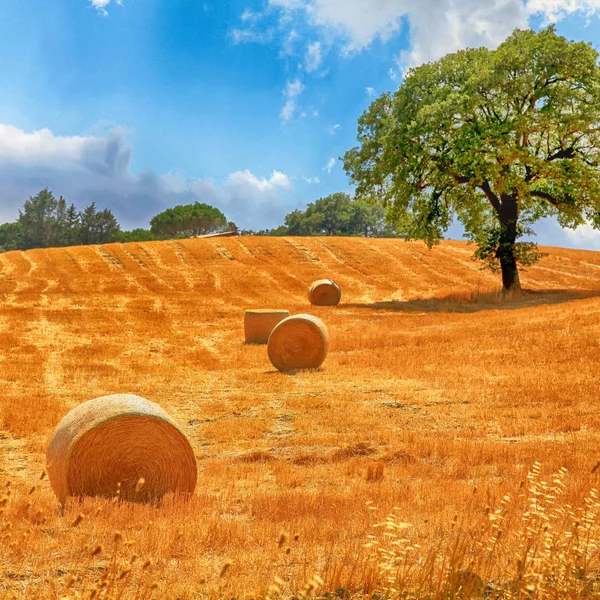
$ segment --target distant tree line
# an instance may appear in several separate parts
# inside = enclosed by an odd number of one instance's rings
[[[0,225],[0,250],[11,250],[105,243],[114,240],[120,228],[116,219],[109,209],[98,211],[94,202],[79,212],[74,204],[67,205],[66,201],[62,196],[56,199],[51,191],[46,188],[27,200],[19,213],[19,218],[14,222]]]
[[[16,221],[0,225],[0,251],[96,244],[115,242],[133,242],[185,238],[236,229],[235,223],[229,221],[220,210],[205,203],[196,203],[171,207],[153,217],[148,229],[138,228],[123,232],[111,209],[98,210],[94,201],[82,210],[78,210],[73,203],[68,205],[62,195],[58,199],[46,188],[25,202]],[[257,231],[241,230],[241,235],[302,236],[337,236],[398,237],[396,227],[387,222],[385,209],[364,199],[353,199],[346,193],[335,193],[309,204],[304,211],[294,210],[285,217],[284,224],[277,228]]]
[[[374,204],[364,199],[352,199],[348,193],[338,192],[310,203],[304,211],[295,210],[287,215],[284,220],[284,225],[276,228],[257,231],[249,230],[242,230],[242,235],[299,236],[351,236],[374,237],[398,237],[397,228],[386,220],[386,210],[379,204]]]
[[[128,231],[123,231],[111,210],[107,208],[98,210],[94,201],[82,210],[78,210],[74,204],[67,205],[66,200],[61,196],[57,199],[49,189],[45,188],[25,202],[16,221],[0,225],[0,251],[96,244],[115,242],[146,241],[190,237],[227,230],[235,227],[234,223],[228,221],[220,210],[204,203],[198,203],[170,208],[158,214],[151,219],[149,229],[138,228]]]

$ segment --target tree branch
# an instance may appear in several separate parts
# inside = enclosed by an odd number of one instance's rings
[[[530,194],[537,197],[542,198],[546,200],[556,207],[558,207],[560,203],[556,198],[550,194],[546,192],[535,190],[531,191],[530,190]]]
[[[486,195],[495,211],[499,214],[501,209],[501,205],[500,201],[496,195],[492,190],[488,182],[484,181],[480,186],[480,187]]]
[[[530,183],[539,173],[539,171],[533,171],[533,170],[530,165],[525,165],[525,171],[526,173],[525,182]]]
[[[576,151],[572,146],[566,149],[562,149],[547,157],[546,160],[548,162],[558,159],[563,158],[574,158]]]
[[[465,184],[471,182],[471,178],[467,176],[462,176],[454,174],[452,176],[457,183],[461,184]]]

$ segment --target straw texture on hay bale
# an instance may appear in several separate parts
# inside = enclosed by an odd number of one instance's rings
[[[334,281],[327,279],[316,280],[310,287],[308,294],[309,299],[312,305],[325,306],[334,306],[340,303],[341,295],[341,289]]]
[[[52,487],[60,503],[64,504],[68,496],[114,496],[120,483],[120,496],[122,500],[149,501],[159,499],[168,492],[177,492],[187,495],[194,491],[197,478],[196,458],[188,439],[171,417],[158,405],[133,394],[118,394],[97,398],[83,403],[71,410],[56,427],[47,450],[47,472]],[[145,480],[142,490],[136,492],[135,487],[141,477]]]
[[[268,309],[256,309],[254,310],[246,310],[244,322],[245,340],[246,343],[260,344],[266,344],[270,334],[274,327],[281,321],[290,315],[288,310]]]
[[[273,365],[280,371],[287,371],[299,369],[318,368],[323,362],[327,354],[329,339],[327,328],[319,318],[305,313],[288,317],[279,323],[272,331],[268,341],[268,356]]]

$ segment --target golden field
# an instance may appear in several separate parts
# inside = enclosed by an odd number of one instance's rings
[[[0,254],[0,598],[236,598],[297,596],[312,579],[316,597],[329,591],[359,597],[377,593],[438,598],[464,594],[454,572],[463,567],[478,573],[488,592],[509,597],[588,597],[597,593],[595,575],[599,567],[595,492],[600,476],[600,388],[600,253],[544,247],[549,256],[523,274],[524,297],[507,302],[494,293],[500,276],[480,271],[467,244],[448,241],[430,251],[422,243],[380,239],[243,237],[33,250]],[[198,459],[198,486],[190,503],[167,497],[160,507],[98,500],[70,501],[62,515],[44,472],[46,444],[60,418],[80,402],[103,395],[129,392],[161,404],[187,433]],[[244,345],[244,309],[265,307],[317,315],[328,325],[331,343],[328,357],[319,371],[285,375],[272,369],[264,345]],[[339,307],[310,307],[306,294],[311,281],[325,277],[333,278],[343,290]],[[372,527],[394,514],[385,527]]]

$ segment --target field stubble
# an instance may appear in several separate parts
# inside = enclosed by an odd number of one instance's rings
[[[478,270],[465,243],[447,242],[429,252],[422,244],[394,240],[229,238],[9,252],[0,261],[0,597],[35,598],[89,597],[96,587],[96,597],[149,598],[242,597],[300,591],[308,580],[323,590],[345,589],[355,594],[403,587],[446,598],[471,579],[460,568],[476,571],[489,592],[542,594],[553,585],[576,597],[593,589],[591,574],[600,566],[594,544],[583,547],[583,529],[591,540],[597,532],[594,487],[598,485],[600,428],[596,382],[600,369],[600,253],[551,248],[548,257],[523,275],[524,298],[507,303],[493,291],[498,277]],[[61,417],[80,402],[111,393],[134,393],[158,403],[179,422],[192,443],[199,465],[198,487],[189,504],[168,497],[160,507],[90,499],[69,502],[62,516],[43,471],[46,443]],[[285,307],[292,314],[309,311],[326,322],[331,337],[328,357],[320,371],[285,375],[272,369],[263,346],[244,346],[244,309]],[[307,307],[307,285],[324,276],[341,286],[344,300],[339,307]],[[553,548],[568,566],[561,581],[543,549]]]

